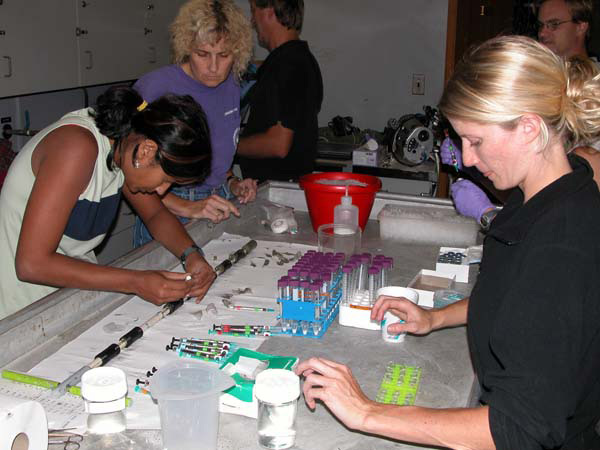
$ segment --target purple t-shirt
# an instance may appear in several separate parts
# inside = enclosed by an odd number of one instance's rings
[[[237,145],[240,122],[240,87],[231,73],[225,81],[215,88],[208,87],[190,77],[178,65],[169,65],[158,69],[142,76],[133,86],[142,96],[146,101],[150,102],[165,94],[190,95],[201,105],[207,117],[213,153],[212,156],[211,171],[201,187],[212,188],[217,187],[225,182],[227,172],[231,167]]]

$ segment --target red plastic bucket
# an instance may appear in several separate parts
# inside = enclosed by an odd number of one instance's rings
[[[372,208],[376,193],[381,189],[382,184],[380,179],[374,176],[344,172],[325,172],[301,176],[299,182],[300,186],[304,191],[313,228],[316,232],[319,226],[323,224],[333,223],[334,215],[334,209],[341,201],[346,189],[344,185],[340,186],[318,183],[323,180],[354,180],[366,184],[365,186],[348,185],[348,195],[352,197],[352,203],[358,207],[359,213],[359,225],[363,231],[367,223]]]

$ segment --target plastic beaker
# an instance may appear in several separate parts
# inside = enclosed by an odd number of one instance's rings
[[[318,250],[323,253],[330,252],[336,253],[341,252],[348,257],[358,252],[361,246],[361,231],[360,227],[343,224],[325,224],[318,227]]]
[[[205,363],[189,361],[177,361],[160,368],[152,379],[150,387],[152,397],[158,401],[164,450],[216,450],[219,421],[219,397],[222,391],[234,385],[233,379],[221,371],[218,367]]]

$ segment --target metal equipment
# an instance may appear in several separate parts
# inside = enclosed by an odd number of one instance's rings
[[[392,118],[388,123],[387,131],[393,133],[388,141],[388,147],[391,154],[402,164],[413,166],[420,164],[430,158],[434,149],[436,134],[439,121],[439,113],[433,108],[426,106],[424,108],[425,114],[411,114],[405,115],[396,120]]]
[[[417,115],[402,116],[398,121],[398,125],[390,144],[390,151],[397,160],[401,163],[410,166],[414,166],[420,164],[429,158],[433,149],[433,134],[431,130],[424,125]]]

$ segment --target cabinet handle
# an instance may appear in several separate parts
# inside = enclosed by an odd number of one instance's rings
[[[88,33],[89,32],[85,29],[79,28],[81,27],[76,27],[76,36],[78,37],[83,35],[87,35]]]
[[[91,51],[88,50],[83,52],[88,55],[88,65],[84,68],[88,70],[89,70],[93,68],[93,56],[92,51]]]
[[[4,76],[5,78],[9,78],[12,77],[12,58],[8,56],[3,56],[3,58],[7,60],[7,66],[8,70],[6,74]]]
[[[157,57],[156,59],[157,54],[156,51],[156,47],[152,46],[149,47],[150,54],[149,63],[153,64],[156,63]]]

